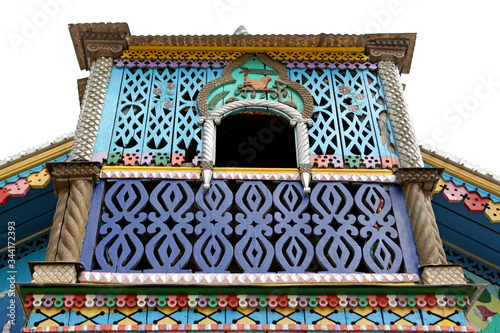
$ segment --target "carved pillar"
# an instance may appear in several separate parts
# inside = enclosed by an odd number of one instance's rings
[[[58,200],[44,263],[33,263],[33,282],[52,283],[56,282],[67,283],[76,282],[77,266],[80,258],[87,220],[87,215],[90,208],[90,199],[92,195],[92,187],[98,180],[100,169],[99,163],[91,162],[65,162],[61,163],[48,163],[47,167],[51,175]]]
[[[379,75],[384,90],[386,103],[388,108],[388,113],[394,133],[400,161],[402,167],[422,167],[424,166],[420,150],[416,140],[412,123],[408,110],[407,102],[404,95],[403,88],[400,78],[399,71],[394,61],[382,60],[377,63],[379,71]],[[370,50],[371,54],[376,50]]]
[[[92,64],[89,77],[81,105],[80,113],[74,141],[70,156],[70,161],[91,161],[92,155],[100,120],[108,83],[113,65],[113,59],[108,57],[98,57]]]
[[[410,219],[422,271],[422,279],[425,284],[459,284],[466,283],[463,273],[459,265],[447,265],[446,257],[443,247],[431,202],[433,190],[445,169],[439,168],[401,168],[396,171],[398,182],[402,185],[404,197]]]

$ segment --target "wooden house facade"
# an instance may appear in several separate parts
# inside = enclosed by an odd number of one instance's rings
[[[498,246],[495,241],[500,212],[498,181],[466,170],[417,145],[400,78],[401,73],[409,73],[416,34],[324,35],[132,36],[126,23],[69,25],[80,69],[89,70],[89,78],[81,81],[81,111],[75,136],[0,167],[2,235],[8,244],[9,232],[16,231],[17,244],[2,249],[6,279],[16,270],[16,284],[6,283],[3,301],[9,307],[12,289],[17,295],[15,332],[194,332],[373,332],[479,331],[493,328],[498,297]],[[489,237],[477,237],[466,234],[472,228]],[[25,209],[40,206],[40,215]],[[478,298],[484,304],[473,307]]]

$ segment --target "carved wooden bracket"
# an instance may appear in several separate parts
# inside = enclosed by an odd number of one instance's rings
[[[397,178],[398,184],[403,185],[406,183],[422,183],[422,190],[428,192],[432,192],[437,184],[440,178],[444,171],[444,168],[429,168],[402,168],[396,169],[395,173]]]
[[[100,171],[102,166],[99,162],[57,162],[45,164],[51,176],[56,194],[57,195],[60,189],[69,187],[70,180],[87,180],[94,184],[98,183]]]

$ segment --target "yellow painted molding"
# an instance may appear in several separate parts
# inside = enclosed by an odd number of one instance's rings
[[[168,167],[146,166],[103,166],[100,172],[109,171],[139,171],[162,172],[191,172],[200,173],[202,168],[196,167]]]
[[[184,51],[189,52],[204,51],[209,52],[213,51],[226,52],[301,52],[341,52],[358,53],[366,51],[364,47],[269,47],[247,46],[220,46],[222,47],[214,46],[129,46],[129,51],[165,51],[182,52]]]
[[[493,181],[488,180],[483,177],[461,167],[452,162],[444,161],[443,159],[422,151],[422,155],[424,162],[434,167],[445,168],[445,172],[466,182],[476,186],[488,192],[497,196],[500,196],[500,185]]]
[[[68,154],[71,150],[73,142],[73,139],[69,139],[54,147],[48,147],[40,151],[21,158],[18,160],[9,163],[5,166],[0,168],[0,181],[11,177],[35,167],[52,160],[63,155]]]
[[[386,169],[312,169],[312,173],[315,174],[354,174],[352,175],[359,174],[365,174],[386,175],[393,175],[393,171]]]

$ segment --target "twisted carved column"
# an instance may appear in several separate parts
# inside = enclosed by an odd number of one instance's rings
[[[416,183],[406,183],[403,187],[403,191],[408,212],[410,218],[421,266],[426,265],[435,265],[446,264],[446,258],[436,222],[434,213],[432,208],[430,195],[425,193],[421,188],[422,184]]]
[[[55,213],[53,218],[53,222],[49,238],[49,241],[46,252],[45,261],[55,261],[59,240],[61,236],[61,231],[64,219],[64,214],[65,212],[69,194],[69,188],[62,188],[59,192],[58,196],[58,200]]]
[[[81,180],[83,179],[73,180],[70,179],[69,183],[70,183],[69,195],[64,216],[64,224],[63,224],[60,232],[61,236],[59,242],[55,261],[79,261],[80,257],[85,229],[87,222],[87,217],[90,207],[90,200],[92,193],[92,180]]]

